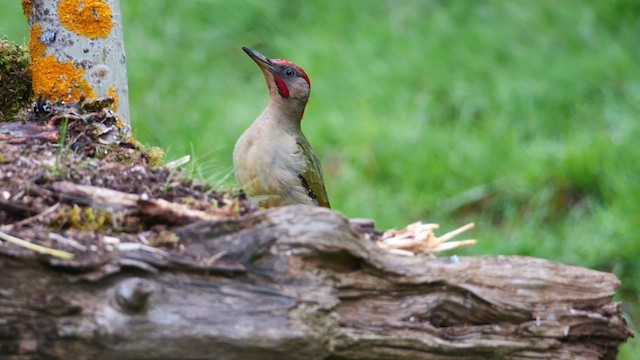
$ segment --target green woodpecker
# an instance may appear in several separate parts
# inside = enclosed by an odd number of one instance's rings
[[[301,122],[310,93],[310,81],[303,69],[291,62],[279,59],[270,59],[254,50],[244,47],[244,51],[256,62],[264,74],[269,91],[269,103],[265,109],[239,139],[235,145],[233,157],[236,180],[243,189],[263,207],[269,207],[296,204],[305,204],[330,207],[325,188],[320,162],[301,130]]]

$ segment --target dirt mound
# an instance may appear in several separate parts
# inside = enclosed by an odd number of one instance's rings
[[[17,121],[0,123],[0,230],[3,234],[51,249],[63,250],[74,254],[76,261],[103,258],[109,258],[108,253],[136,245],[160,247],[167,251],[180,251],[180,240],[171,233],[172,228],[195,221],[235,217],[253,212],[255,208],[242,193],[231,194],[218,192],[207,184],[189,179],[178,168],[159,165],[162,155],[160,149],[145,149],[130,138],[124,126],[110,109],[111,100],[83,101],[76,103],[54,103],[39,101]],[[6,240],[0,246],[1,253],[25,256],[42,256],[25,247]]]

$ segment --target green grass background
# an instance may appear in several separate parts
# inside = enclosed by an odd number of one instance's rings
[[[233,186],[231,155],[235,141],[267,104],[267,91],[259,69],[239,48],[245,44],[269,56],[289,59],[304,67],[312,81],[312,94],[302,127],[323,162],[329,195],[334,208],[351,217],[374,217],[379,228],[400,227],[417,220],[439,222],[445,230],[473,221],[478,227],[468,235],[480,240],[478,245],[457,254],[514,254],[541,257],[615,273],[624,282],[619,294],[634,329],[640,320],[640,230],[640,0],[594,1],[379,1],[335,0],[319,2],[245,0],[227,1],[121,0],[127,51],[132,120],[135,136],[142,142],[167,148],[169,160],[190,153],[194,158],[193,174],[224,187]],[[0,31],[17,42],[27,41],[28,31],[18,0],[2,0]],[[626,343],[619,358],[631,360],[640,349],[638,340]]]

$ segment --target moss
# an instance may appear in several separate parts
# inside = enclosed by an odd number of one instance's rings
[[[179,236],[173,232],[166,230],[161,230],[155,235],[148,238],[149,243],[151,246],[172,245],[178,243],[180,240]]]
[[[217,208],[226,210],[229,213],[235,216],[239,216],[241,213],[242,206],[241,202],[241,198],[235,196],[231,197],[224,197],[219,200],[213,197],[210,201],[213,206]]]
[[[105,38],[110,34],[113,23],[111,16],[111,9],[106,1],[98,0],[61,0],[58,5],[58,14],[60,21],[65,28],[79,35],[90,38]]]
[[[112,107],[114,102],[112,98],[99,98],[97,99],[84,99],[80,104],[80,109],[84,114],[91,113],[99,112],[104,109]]]
[[[70,228],[85,231],[98,231],[103,230],[107,227],[113,227],[114,225],[113,217],[111,213],[105,210],[99,210],[88,207],[81,207],[75,204],[73,206],[63,205],[58,212],[51,224],[52,227],[56,229],[61,229]]]
[[[157,167],[163,164],[165,156],[165,153],[163,149],[159,147],[151,147],[147,149],[146,148],[145,152],[148,158],[149,164],[153,167]]]
[[[33,95],[31,84],[31,76],[29,70],[29,55],[27,50],[23,47],[3,39],[0,44],[0,121],[8,120],[12,120],[19,110],[28,107],[32,99]]]

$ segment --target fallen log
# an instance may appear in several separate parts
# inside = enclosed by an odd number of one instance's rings
[[[316,207],[293,206],[261,211],[240,218],[197,222],[174,229],[181,245],[179,252],[143,247],[123,247],[100,259],[86,258],[79,250],[72,261],[46,257],[25,257],[0,247],[0,269],[0,356],[18,359],[207,359],[554,359],[614,359],[618,348],[631,334],[613,297],[619,282],[612,274],[525,257],[458,257],[399,256],[379,248],[336,212]]]

